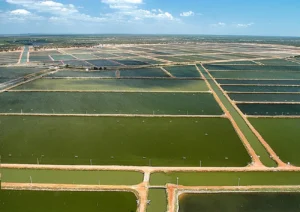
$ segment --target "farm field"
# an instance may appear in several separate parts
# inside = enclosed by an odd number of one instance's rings
[[[237,38],[224,36],[211,38],[194,36],[119,36],[46,36],[42,40],[47,41],[44,46],[28,45],[20,58],[23,47],[14,52],[0,53],[0,77],[0,212],[18,212],[27,208],[31,211],[74,211],[179,212],[220,211],[224,208],[229,211],[272,211],[275,207],[279,211],[297,211],[299,207],[300,175],[299,143],[300,109],[300,65],[293,56],[300,55],[300,48],[293,44],[285,45],[277,40],[269,44],[269,39],[257,46],[258,37],[253,44],[248,37]],[[29,63],[25,52],[29,50]]]

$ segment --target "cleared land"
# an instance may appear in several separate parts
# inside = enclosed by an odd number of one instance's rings
[[[215,166],[226,167],[245,166],[252,161],[228,120],[223,118],[144,118],[104,117],[100,118],[94,117],[44,117],[0,116],[2,129],[0,133],[0,139],[2,163],[22,163],[37,164],[37,158],[43,156],[43,164],[81,164],[89,165],[91,158],[94,165],[113,165],[162,166],[199,166],[200,159],[204,166]]]
[[[215,100],[212,94],[208,93],[111,93],[106,92],[102,93],[98,92],[90,92],[86,93],[82,92],[6,92],[0,96],[0,113],[41,113],[72,114],[138,114],[161,115],[222,115],[223,112]]]
[[[299,133],[300,119],[291,119],[269,118],[250,118],[249,120],[269,144],[276,152],[281,159],[286,162],[290,162],[291,164],[296,166],[300,166],[300,161],[299,154],[300,143],[299,141],[300,137]]]
[[[101,211],[110,212],[122,211],[135,212],[137,209],[136,198],[133,193],[125,192],[111,192],[107,191],[103,192],[94,192],[86,191],[88,192],[78,191],[30,191],[2,190],[0,193],[0,208],[1,212],[18,212],[23,211],[38,212],[42,211],[46,212],[50,212],[54,211],[59,212],[71,211],[76,212],[81,212],[85,210],[92,212],[97,212]],[[111,204],[115,202],[116,204]]]

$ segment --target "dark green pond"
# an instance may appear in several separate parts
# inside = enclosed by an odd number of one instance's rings
[[[223,85],[222,87],[225,91],[230,92],[300,92],[300,86],[249,86],[251,85],[245,86],[239,86]]]
[[[282,72],[262,71],[210,71],[214,78],[225,78],[244,79],[300,79],[300,71],[296,72],[288,72],[280,71]]]
[[[229,120],[224,118],[144,118],[108,117],[46,117],[0,116],[0,153],[3,163],[26,163],[37,164],[37,158],[43,157],[42,164],[90,164],[91,158],[94,165],[113,165],[164,166],[199,166],[199,160],[203,161],[204,166],[246,166],[251,160],[238,136],[235,132]]]
[[[179,198],[179,212],[233,212],[293,212],[300,211],[300,193],[213,193],[215,194],[209,193],[211,194],[182,194]]]
[[[54,191],[20,191],[0,190],[0,211],[3,212],[65,212],[80,212],[84,211],[93,212],[136,212],[137,210],[136,196],[132,193],[128,192],[84,192]]]
[[[300,80],[237,80],[223,79],[219,79],[216,81],[220,84],[242,84],[246,85],[247,84],[258,85],[262,85],[262,84],[266,85],[270,84],[271,85],[300,85]]]
[[[209,71],[219,70],[222,71],[300,71],[300,66],[294,63],[293,64],[292,66],[287,66],[284,64],[275,66],[271,65],[257,66],[259,65],[213,65],[215,64],[208,65],[210,64],[204,65]]]
[[[244,104],[237,104],[237,105],[242,112],[247,115],[282,115],[289,116],[296,115],[300,115],[300,104],[246,104],[242,103]]]
[[[261,94],[253,93],[231,93],[233,94],[229,94],[229,95],[232,100],[239,101],[261,102],[300,102],[300,94],[273,94],[271,93],[267,94],[259,93]]]

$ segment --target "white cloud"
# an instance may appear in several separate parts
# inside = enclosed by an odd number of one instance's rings
[[[225,27],[227,24],[223,22],[219,22],[215,24],[213,24],[210,26],[217,27]]]
[[[130,9],[137,8],[137,4],[138,5],[143,3],[143,0],[102,0],[101,2],[105,4],[110,5],[108,6],[112,9]]]
[[[180,16],[185,17],[193,16],[196,14],[192,11],[187,11],[189,12],[184,12],[180,14]]]
[[[255,24],[252,22],[251,23],[245,24],[235,24],[234,26],[238,28],[247,28]]]
[[[19,9],[11,11],[10,10],[10,14],[15,15],[28,15],[32,14],[28,11],[24,9]]]
[[[101,0],[102,3],[109,5],[113,12],[99,15],[101,16],[92,16],[80,12],[78,7],[77,7],[72,4],[64,4],[57,1],[47,0],[42,1],[38,0],[6,0],[7,3],[14,4],[25,8],[23,12],[26,11],[30,13],[30,11],[34,11],[41,14],[45,14],[50,15],[49,21],[59,23],[61,20],[61,23],[68,23],[68,24],[80,22],[93,23],[123,22],[140,21],[146,19],[165,20],[169,21],[178,20],[171,13],[160,10],[162,9],[145,10],[139,8],[139,5],[143,4],[143,0]]]
[[[69,15],[75,13],[79,12],[78,11],[73,4],[63,4],[58,2],[52,1],[46,1],[26,0],[6,0],[7,3],[19,5],[25,7],[25,8],[30,10],[34,10],[41,13],[49,13],[55,15]]]
[[[9,11],[1,13],[0,14],[0,22],[3,23],[20,22],[33,21],[37,21],[44,20],[44,18],[35,14],[32,13],[24,9],[19,9],[15,10]]]

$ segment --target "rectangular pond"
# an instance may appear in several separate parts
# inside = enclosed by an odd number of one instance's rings
[[[204,166],[218,166],[225,167],[246,166],[252,161],[228,119],[222,118],[148,118],[142,117],[138,118],[114,117],[57,117],[11,116],[0,116],[1,129],[0,134],[0,153],[3,163],[37,164],[37,158],[43,157],[42,164],[77,164],[90,165],[91,159],[94,165],[113,165],[162,166],[198,166],[201,159]]]
[[[268,86],[252,85],[254,86],[248,85],[245,86],[241,85],[242,86],[236,85],[222,85],[222,87],[225,91],[230,92],[262,92],[260,93],[267,92],[284,92],[288,93],[295,92],[300,92],[300,86]]]
[[[98,79],[41,79],[21,85],[13,89],[22,90],[30,89],[43,90],[97,90],[118,91],[122,90],[139,91],[209,91],[209,90],[204,80],[192,80],[160,79],[102,79],[104,80]]]
[[[177,176],[179,185],[190,186],[235,186],[268,185],[300,185],[300,172],[275,172],[269,171],[271,172],[165,172],[167,173],[160,172],[151,174],[150,183],[152,185],[165,185],[169,183],[173,184],[177,184]],[[202,161],[202,166],[206,163]]]
[[[211,93],[137,93],[93,92],[9,92],[0,94],[0,113],[41,113],[72,114],[132,114],[165,115],[222,115],[223,112]]]
[[[298,72],[287,72],[281,71],[283,72],[259,71],[210,71],[210,72],[214,78],[225,78],[244,79],[300,79],[300,71]]]
[[[61,170],[30,169],[11,169],[1,168],[1,172],[2,182],[13,183],[31,183],[30,179],[34,183],[60,184],[70,184],[93,185],[136,185],[142,183],[143,179],[143,173],[131,171],[99,171]],[[36,159],[38,163],[43,163],[43,156],[41,156]],[[93,164],[92,159],[89,163]]]
[[[92,212],[97,212],[101,211],[110,212],[122,211],[127,212],[136,212],[137,210],[136,195],[130,192],[119,192],[101,191],[97,192],[83,191],[30,191],[24,190],[20,191],[14,190],[0,190],[0,211],[3,212],[55,212],[64,212],[68,211],[77,212],[87,211]]]
[[[295,94],[297,93],[292,94],[288,93],[284,94],[280,94],[268,93],[269,94],[263,93],[231,93],[233,94],[229,94],[230,98],[235,101],[240,101],[259,102],[300,102],[300,94]]]
[[[300,192],[294,192],[290,193],[282,192],[284,193],[276,192],[275,193],[269,192],[241,192],[235,193],[226,192],[222,193],[206,193],[192,194],[187,193],[179,195],[179,212],[197,212],[201,211],[218,212],[222,211],[239,212],[256,212],[260,211],[267,212],[291,212],[300,211]]]
[[[217,82],[220,84],[241,84],[245,85],[249,84],[254,85],[300,85],[300,80],[243,80],[225,79],[217,79]]]
[[[300,132],[299,134],[300,119],[294,119],[272,118],[250,118],[249,120],[258,131],[268,143],[280,158],[282,160],[287,163],[289,162],[293,165],[300,166],[300,159],[298,154],[300,147]]]
[[[282,115],[289,116],[296,116],[300,115],[300,104],[257,104],[259,103],[249,104],[243,103],[241,104],[237,104],[237,105],[241,111],[245,114],[250,115],[261,115],[278,116]]]
[[[194,64],[190,66],[168,66],[164,67],[166,70],[170,72],[173,76],[178,77],[201,77],[199,72],[197,70]]]

